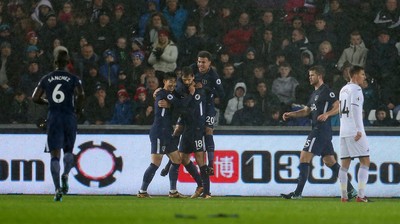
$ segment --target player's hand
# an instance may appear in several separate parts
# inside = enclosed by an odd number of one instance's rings
[[[361,132],[357,132],[357,134],[354,138],[355,141],[357,141],[362,137],[362,133]]]
[[[199,83],[196,83],[195,87],[198,88],[202,88],[203,86],[201,82],[197,82]]]
[[[283,114],[282,117],[283,120],[286,121],[290,118],[291,118],[290,113],[291,112],[287,112]]]
[[[317,118],[318,121],[326,121],[327,120],[329,116],[324,113],[324,114],[319,115]]]
[[[214,97],[214,103],[215,105],[219,105],[220,103],[220,98],[216,97],[215,99]]]
[[[170,103],[167,101],[163,99],[158,101],[158,106],[162,108],[170,108]]]
[[[157,93],[163,88],[161,88],[160,87],[156,89],[153,94],[153,98],[156,98]]]
[[[153,107],[152,106],[148,106],[146,110],[146,116],[149,116],[153,110]]]
[[[194,95],[195,91],[195,86],[193,85],[189,86],[188,88],[190,95]]]

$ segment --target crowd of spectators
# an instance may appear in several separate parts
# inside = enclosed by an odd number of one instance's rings
[[[46,107],[32,103],[31,98],[34,88],[42,76],[53,70],[53,49],[61,45],[67,47],[71,56],[68,70],[82,79],[86,97],[86,105],[79,124],[126,124],[151,125],[153,116],[153,92],[160,86],[164,72],[176,72],[179,76],[182,67],[195,63],[199,50],[206,50],[214,54],[213,67],[219,74],[226,93],[224,98],[217,101],[219,125],[251,125],[256,126],[309,125],[308,119],[283,122],[280,115],[286,111],[297,110],[307,103],[309,95],[313,90],[309,83],[307,70],[314,65],[323,65],[326,70],[325,82],[337,93],[345,83],[348,69],[352,65],[364,66],[368,78],[363,89],[365,98],[365,115],[377,108],[376,122],[370,125],[387,126],[399,125],[395,118],[400,111],[400,6],[397,0],[215,0],[0,0],[0,105],[0,123],[35,123],[38,119],[46,117]],[[391,121],[379,122],[384,113]]]

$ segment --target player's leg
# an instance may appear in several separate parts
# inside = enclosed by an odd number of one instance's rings
[[[181,194],[177,191],[177,182],[179,170],[179,167],[182,162],[181,158],[179,154],[178,150],[176,150],[168,154],[171,161],[171,164],[169,172],[170,187],[169,196],[171,198],[185,198],[187,197]]]
[[[210,180],[208,172],[209,167],[207,165],[204,161],[205,161],[205,152],[199,152],[195,153],[195,158],[198,165],[200,169],[200,175],[202,180],[203,186],[203,197],[207,199],[210,198],[211,198],[210,189]]]
[[[146,170],[144,174],[142,184],[138,194],[137,193],[137,197],[142,198],[150,197],[148,193],[147,194],[147,189],[153,178],[155,174],[161,163],[163,154],[156,154],[152,153],[151,156],[151,163]]]
[[[213,135],[213,128],[211,127],[206,127],[205,130],[205,142],[207,154],[208,166],[207,173],[210,175],[214,175],[214,157],[215,145]]]
[[[62,199],[62,193],[60,183],[60,158],[61,150],[59,149],[55,149],[50,151],[51,159],[50,168],[53,181],[55,188],[56,193],[55,194],[54,200],[57,201],[61,201]]]
[[[365,193],[365,191],[366,185],[368,181],[368,174],[370,163],[369,155],[364,157],[361,157],[359,158],[360,162],[360,169],[359,167],[357,178],[358,176],[358,191],[357,202],[366,202],[370,201],[366,198]]]
[[[76,118],[75,116],[71,116],[69,121],[67,120],[64,121],[64,127],[66,127],[65,147],[63,148],[64,154],[63,156],[64,170],[61,177],[61,189],[63,193],[63,194],[67,194],[69,190],[68,180],[68,176],[71,169],[73,168],[74,164],[74,155],[72,154],[76,138],[77,127],[76,122]]]
[[[351,162],[351,158],[347,157],[348,158],[342,158],[341,161],[342,166],[340,167],[338,176],[340,185],[341,194],[341,198],[342,202],[346,202],[349,200],[348,187],[349,179],[347,173],[348,175],[348,170]]]
[[[197,184],[196,192],[199,189],[201,189],[201,191],[199,195],[202,193],[202,182],[201,177],[196,167],[190,159],[190,154],[181,152],[180,155],[182,159],[182,164],[183,164],[185,168],[195,181]]]
[[[323,162],[332,170],[334,178],[338,178],[340,167],[340,166],[337,162],[334,156],[335,153],[334,152],[332,143],[329,139],[329,141],[327,141],[325,149],[323,151]],[[351,183],[351,179],[349,178],[347,178],[347,184],[348,200],[349,200],[357,196],[357,189],[356,191]]]
[[[181,120],[179,117],[178,122],[175,127],[174,132],[172,137],[173,145],[177,145],[176,146],[177,149],[179,144],[179,139],[183,131],[184,126],[182,125],[184,124],[179,124],[179,123]],[[172,163],[170,159],[168,162],[162,170],[161,169],[160,175],[162,176],[166,176],[168,174],[170,167]]]

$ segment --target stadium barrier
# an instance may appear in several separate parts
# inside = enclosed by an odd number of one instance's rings
[[[273,196],[294,191],[298,175],[299,155],[311,127],[226,127],[216,127],[215,141],[216,145],[215,176],[211,177],[211,191],[213,195]],[[134,195],[139,190],[144,172],[150,162],[150,143],[148,135],[149,126],[80,126],[74,151],[76,163],[70,174],[70,194],[91,194],[110,195],[123,194]],[[49,154],[43,152],[47,137],[32,125],[0,125],[0,194],[53,194],[53,186],[49,166],[50,162]],[[400,197],[400,152],[399,128],[368,128],[371,157],[371,164],[367,194],[372,197]],[[339,184],[332,176],[331,170],[322,164],[320,157],[314,157],[308,183],[305,188],[303,196],[339,196]],[[169,178],[159,176],[159,169],[148,190],[152,195],[167,195],[169,187]],[[178,190],[185,194],[193,193],[196,185],[181,165],[178,183]],[[357,171],[359,167],[358,161],[355,160],[349,170],[353,185],[357,186]],[[336,128],[333,140],[335,151],[339,151],[338,133]],[[162,165],[166,164],[166,157]]]

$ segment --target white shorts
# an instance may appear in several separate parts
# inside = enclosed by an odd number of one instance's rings
[[[354,140],[354,137],[341,137],[340,140],[340,159],[351,158],[366,157],[370,155],[369,151],[368,142],[366,136],[364,135],[357,141]]]

